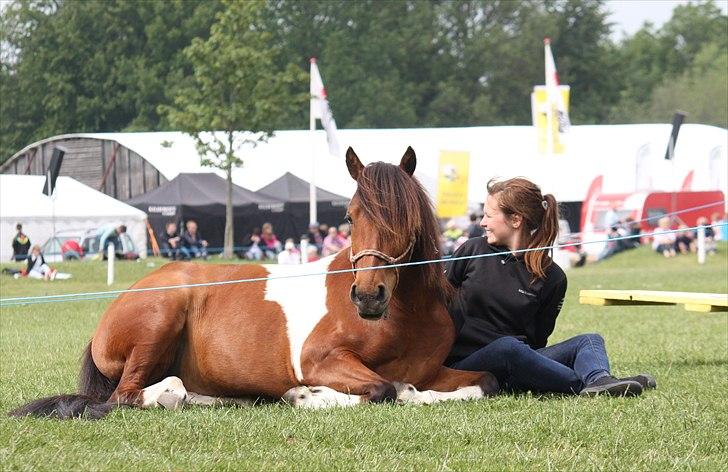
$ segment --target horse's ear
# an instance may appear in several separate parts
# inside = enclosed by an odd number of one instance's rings
[[[411,176],[414,172],[416,167],[416,156],[414,151],[412,147],[408,147],[403,156],[400,163],[400,168],[404,171]]]
[[[346,163],[350,174],[353,179],[357,181],[362,172],[364,167],[360,160],[354,151],[350,146],[346,153]]]

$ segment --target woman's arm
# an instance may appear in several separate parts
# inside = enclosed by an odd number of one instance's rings
[[[538,349],[546,346],[548,338],[553,332],[557,318],[560,312],[564,299],[567,287],[567,280],[565,276],[561,276],[564,278],[554,286],[544,301],[539,311],[536,316],[536,326],[535,339],[533,340],[532,347]]]
[[[460,287],[465,279],[467,269],[470,259],[464,259],[460,260],[454,260],[446,264],[446,276],[451,285],[456,288]],[[472,255],[473,249],[472,251],[473,244],[466,242],[457,249],[453,255],[453,259],[461,257]]]

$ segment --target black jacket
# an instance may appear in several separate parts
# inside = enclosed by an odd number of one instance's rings
[[[498,254],[491,256],[449,262],[446,272],[448,279],[458,292],[448,308],[455,324],[457,336],[445,365],[459,361],[500,337],[512,336],[522,340],[535,349],[545,346],[554,326],[562,305],[567,285],[566,275],[558,265],[551,263],[545,271],[545,278],[532,281],[533,277],[527,270],[522,258],[514,256],[503,247],[489,245],[484,237],[468,239],[454,254],[453,258],[483,254]]]

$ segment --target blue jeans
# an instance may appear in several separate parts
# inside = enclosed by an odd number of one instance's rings
[[[603,338],[598,334],[583,334],[554,345],[535,350],[522,341],[510,336],[500,338],[450,366],[456,369],[471,371],[487,371],[496,376],[503,390],[514,391],[528,391],[562,393],[577,393],[586,385],[602,377],[610,375],[609,363]]]

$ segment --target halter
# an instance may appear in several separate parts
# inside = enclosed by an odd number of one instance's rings
[[[395,258],[375,249],[365,249],[354,254],[353,253],[353,248],[350,246],[350,261],[352,265],[352,269],[356,269],[356,264],[359,259],[366,256],[374,256],[384,261],[389,265],[394,265],[400,262],[409,254],[413,247],[416,240],[412,235],[409,245],[401,255]],[[398,284],[399,280],[399,268],[394,266],[396,277],[395,288]]]

